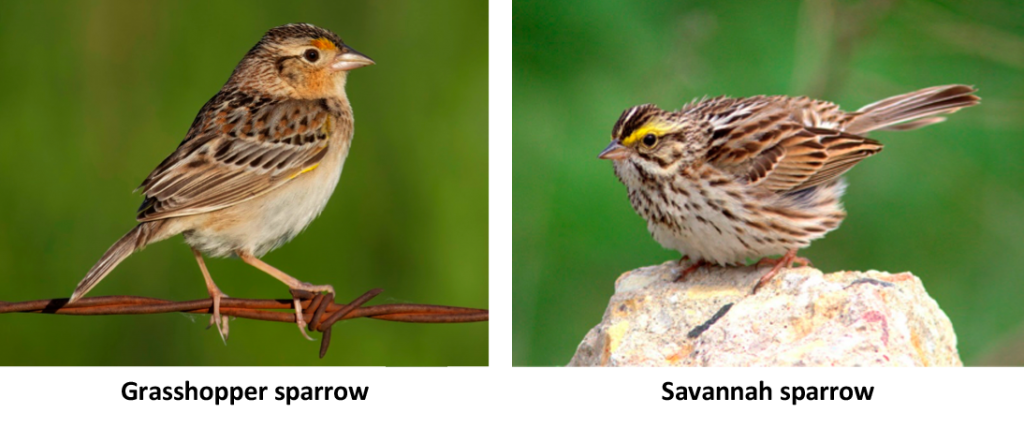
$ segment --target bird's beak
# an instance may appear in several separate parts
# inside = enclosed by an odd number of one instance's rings
[[[614,139],[598,156],[600,159],[619,160],[624,159],[629,156],[628,148],[622,145],[618,139]]]
[[[373,60],[346,45],[342,47],[343,53],[337,56],[334,63],[332,65],[332,69],[340,71],[346,71],[366,66],[376,64]]]

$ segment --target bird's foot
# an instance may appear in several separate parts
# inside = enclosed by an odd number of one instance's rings
[[[681,282],[689,275],[701,267],[712,265],[707,261],[702,259],[695,262],[686,268],[682,270],[676,278],[674,282]],[[679,262],[681,268],[684,261],[689,260],[689,256],[683,256]]]
[[[222,297],[229,297],[218,289],[214,288],[215,292],[211,292],[211,297],[213,300],[213,308],[209,324],[208,324],[207,329],[213,326],[215,326],[222,340],[225,344],[229,334],[229,330],[228,317],[220,315],[220,302]]]
[[[300,300],[298,297],[293,299],[296,312],[296,322],[301,334],[309,341],[315,340],[306,333],[307,325]],[[320,293],[325,292],[329,294],[333,294],[334,290],[332,286],[328,285],[313,285],[302,281],[301,283],[291,288],[294,290],[301,290],[316,293]]]
[[[797,249],[791,249],[785,253],[782,257],[776,258],[764,257],[754,264],[756,267],[771,266],[773,268],[761,277],[755,286],[751,294],[756,293],[760,287],[767,283],[772,279],[784,268],[790,268],[794,264],[798,264],[803,268],[812,264],[807,258],[796,256]]]

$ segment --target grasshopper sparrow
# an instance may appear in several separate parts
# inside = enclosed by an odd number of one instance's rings
[[[740,264],[748,258],[761,258],[757,265],[768,264],[774,267],[760,279],[755,289],[769,280],[782,268],[809,261],[796,257],[796,251],[837,228],[845,216],[840,200],[846,185],[840,176],[860,161],[879,152],[883,145],[863,135],[874,130],[909,130],[944,121],[942,115],[979,103],[973,88],[962,84],[932,87],[878,101],[853,112],[843,112],[834,104],[802,97],[770,96],[701,99],[685,105],[678,111],[665,111],[649,104],[628,108],[613,126],[612,141],[598,157],[613,160],[615,175],[625,184],[632,207],[647,221],[649,233],[664,247],[676,250],[696,262],[680,273],[679,280],[703,264]],[[765,257],[784,253],[778,260]]]
[[[290,289],[334,293],[330,285],[315,286],[301,281],[261,261],[259,257],[294,238],[322,211],[338,182],[353,134],[353,115],[344,90],[348,71],[375,63],[343,43],[333,32],[308,24],[291,24],[273,28],[244,56],[223,88],[202,107],[181,144],[141,184],[145,197],[136,217],[140,223],[112,246],[77,285],[69,304],[82,297],[129,255],[147,245],[182,233],[194,253],[214,303],[211,325],[215,324],[222,338],[228,335],[227,317],[220,317],[220,299],[227,296],[218,289],[206,268],[201,253],[218,258],[233,255],[285,283]],[[301,306],[295,298],[296,324],[307,339]]]

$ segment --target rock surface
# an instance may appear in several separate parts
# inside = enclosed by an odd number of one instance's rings
[[[601,322],[587,334],[571,361],[569,366],[961,366],[951,322],[925,290],[920,280],[909,273],[891,274],[877,271],[824,273],[812,268],[785,269],[752,295],[753,285],[769,268],[739,267],[703,267],[689,275],[685,282],[675,283],[680,268],[675,260],[660,265],[641,268],[624,274],[616,281],[614,294]]]

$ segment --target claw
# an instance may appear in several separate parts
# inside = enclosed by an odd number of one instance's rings
[[[296,324],[297,324],[301,334],[308,340],[312,341],[313,339],[306,332],[308,326],[304,318],[300,299],[296,298],[293,299],[296,311]],[[333,286],[327,285],[315,286],[305,282],[303,282],[298,286],[292,289],[295,290],[302,290],[317,293],[326,292],[330,294],[334,293]]]
[[[306,332],[307,324],[304,319],[304,315],[302,311],[301,300],[297,298],[293,299],[296,312],[296,323],[303,337],[304,337],[308,340],[313,341],[314,339],[309,336]]]
[[[221,293],[219,294],[212,294],[211,296],[214,302],[213,305],[213,309],[207,329],[213,326],[215,326],[221,338],[225,345],[229,334],[228,319],[227,315],[221,315],[219,310],[221,297],[229,297],[225,294]]]

